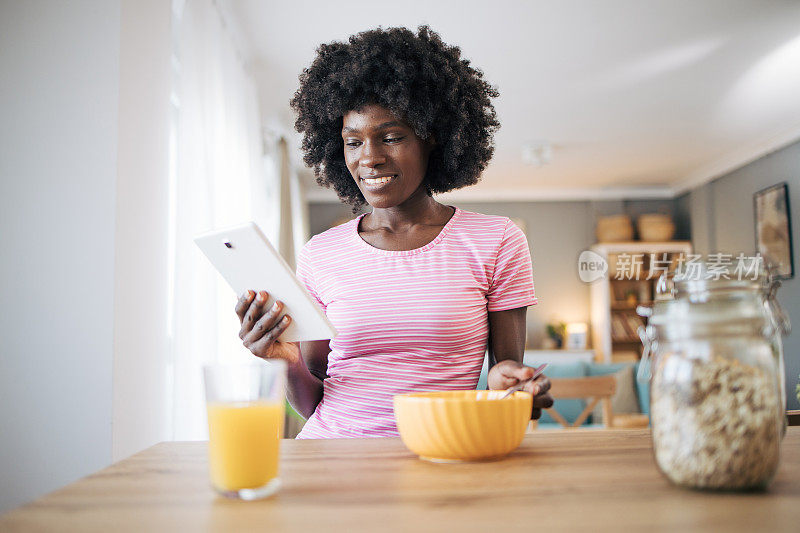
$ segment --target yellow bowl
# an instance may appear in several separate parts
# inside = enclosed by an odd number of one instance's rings
[[[499,399],[505,391],[467,390],[463,391],[447,391],[398,395],[394,397],[394,409],[397,426],[403,443],[422,459],[440,462],[455,462],[483,460],[502,457],[518,447],[523,438],[532,411],[532,396],[525,392],[517,392],[505,399]]]

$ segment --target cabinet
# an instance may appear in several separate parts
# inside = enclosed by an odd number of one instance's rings
[[[636,314],[636,306],[651,304],[655,294],[655,287],[661,273],[674,268],[693,251],[689,241],[669,241],[665,242],[635,242],[601,243],[590,248],[608,263],[607,276],[590,283],[592,340],[597,359],[604,362],[635,361],[641,356],[641,343],[637,331],[639,325],[646,325],[646,319]]]

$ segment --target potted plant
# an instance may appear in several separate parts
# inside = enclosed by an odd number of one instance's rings
[[[561,322],[553,324],[547,324],[546,329],[548,338],[550,342],[549,343],[552,347],[558,349],[562,348],[564,340],[566,327],[565,323]]]

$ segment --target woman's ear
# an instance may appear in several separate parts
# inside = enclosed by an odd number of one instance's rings
[[[426,146],[429,154],[435,147],[436,147],[437,143],[434,135],[432,133],[425,141]]]

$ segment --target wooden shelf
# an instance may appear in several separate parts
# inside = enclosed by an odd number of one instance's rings
[[[655,242],[637,242],[601,243],[590,248],[608,262],[608,274],[605,280],[591,285],[591,317],[593,345],[600,361],[611,362],[615,353],[625,352],[631,358],[636,352],[640,356],[642,348],[638,333],[638,327],[647,325],[647,319],[635,313],[637,306],[651,306],[656,295],[656,285],[667,264],[671,264],[673,269],[681,256],[685,257],[692,253],[691,243],[687,241]],[[633,256],[635,264],[640,266],[639,271],[620,261],[620,257],[626,255]],[[627,274],[621,279],[615,279],[618,271]],[[628,279],[628,275],[634,272],[639,273],[636,278]],[[636,303],[628,303],[627,298],[636,298]]]

